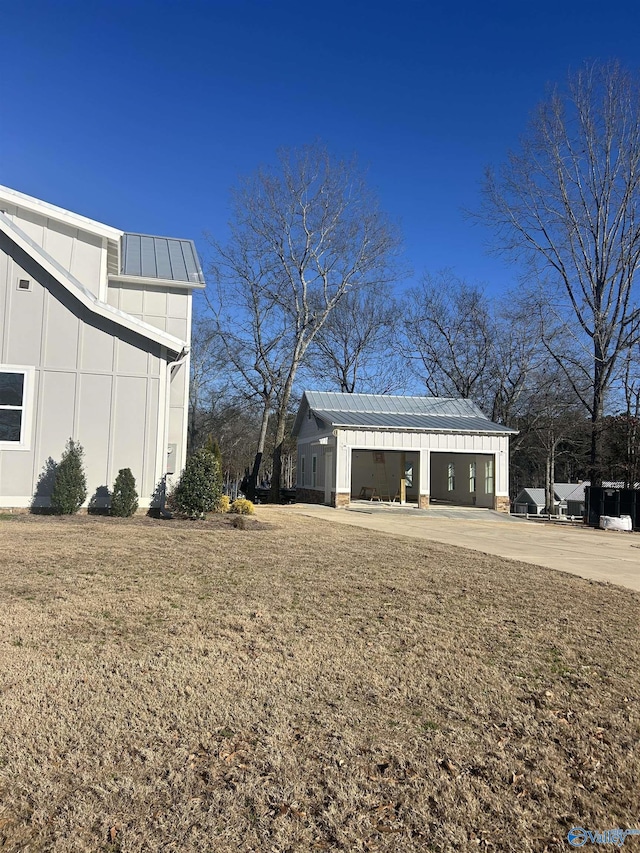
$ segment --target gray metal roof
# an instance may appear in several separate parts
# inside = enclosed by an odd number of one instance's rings
[[[193,241],[139,234],[125,233],[122,238],[121,247],[121,275],[187,282],[197,285],[204,285],[204,278],[195,246]]]
[[[582,491],[582,495],[584,498],[584,484],[568,483],[554,483],[554,490],[557,498],[564,501],[574,492],[581,489]]]
[[[562,483],[554,483],[554,496],[557,501],[561,502],[565,502],[569,499],[579,501],[584,501],[584,493],[585,483],[578,484]],[[546,500],[544,488],[530,487],[522,489],[515,502],[522,502],[519,498],[523,495],[528,495],[531,503],[534,503],[540,506],[544,506]]]
[[[468,399],[368,394],[347,394],[336,392],[306,391],[305,395],[311,410],[318,410],[346,412],[436,415],[450,416],[485,417],[482,412],[474,402]]]
[[[544,506],[546,498],[545,493],[545,489],[541,488],[527,488],[521,490],[514,503],[520,503],[529,502],[538,506]],[[525,496],[525,500],[523,500],[523,496]]]
[[[408,429],[449,432],[487,433],[515,433],[514,429],[489,421],[473,401],[466,399],[364,394],[345,394],[337,392],[305,391],[292,433],[297,435],[308,406],[316,417],[332,427],[380,428],[401,430]]]
[[[495,424],[483,416],[474,417],[449,415],[407,414],[403,413],[341,412],[313,409],[313,414],[329,425],[335,427],[342,427],[402,429],[414,429],[451,432],[473,432],[510,433],[514,431],[506,426]]]

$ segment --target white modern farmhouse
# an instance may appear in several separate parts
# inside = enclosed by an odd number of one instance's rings
[[[158,481],[167,473],[180,470],[185,461],[192,292],[205,283],[193,242],[127,233],[0,186],[0,507],[23,507],[48,504],[47,484],[40,478],[49,458],[59,460],[70,436],[84,446],[89,498],[107,494],[120,468],[130,467],[136,479],[141,506],[149,506]]]
[[[517,431],[489,421],[472,401],[465,399],[358,394],[305,391],[293,429],[297,442],[297,500],[345,507],[354,499],[413,502],[422,509],[436,502],[483,507],[509,512],[509,436]]]

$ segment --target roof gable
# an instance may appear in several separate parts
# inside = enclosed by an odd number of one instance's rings
[[[101,301],[88,290],[52,257],[4,214],[0,213],[0,230],[20,249],[28,255],[83,305],[93,313],[111,321],[138,334],[142,337],[167,347],[170,351],[179,353],[187,343],[149,324],[111,306]]]

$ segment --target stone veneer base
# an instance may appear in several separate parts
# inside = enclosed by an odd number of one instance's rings
[[[503,496],[496,496],[494,499],[494,510],[505,513],[510,513],[510,501],[509,497]]]

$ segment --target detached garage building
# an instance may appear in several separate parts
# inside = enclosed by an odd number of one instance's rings
[[[292,433],[297,437],[297,500],[345,507],[354,499],[393,501],[402,499],[426,509],[431,502],[483,507],[509,512],[509,436],[517,431],[490,421],[471,400],[463,399],[358,394],[306,391],[303,396]]]

